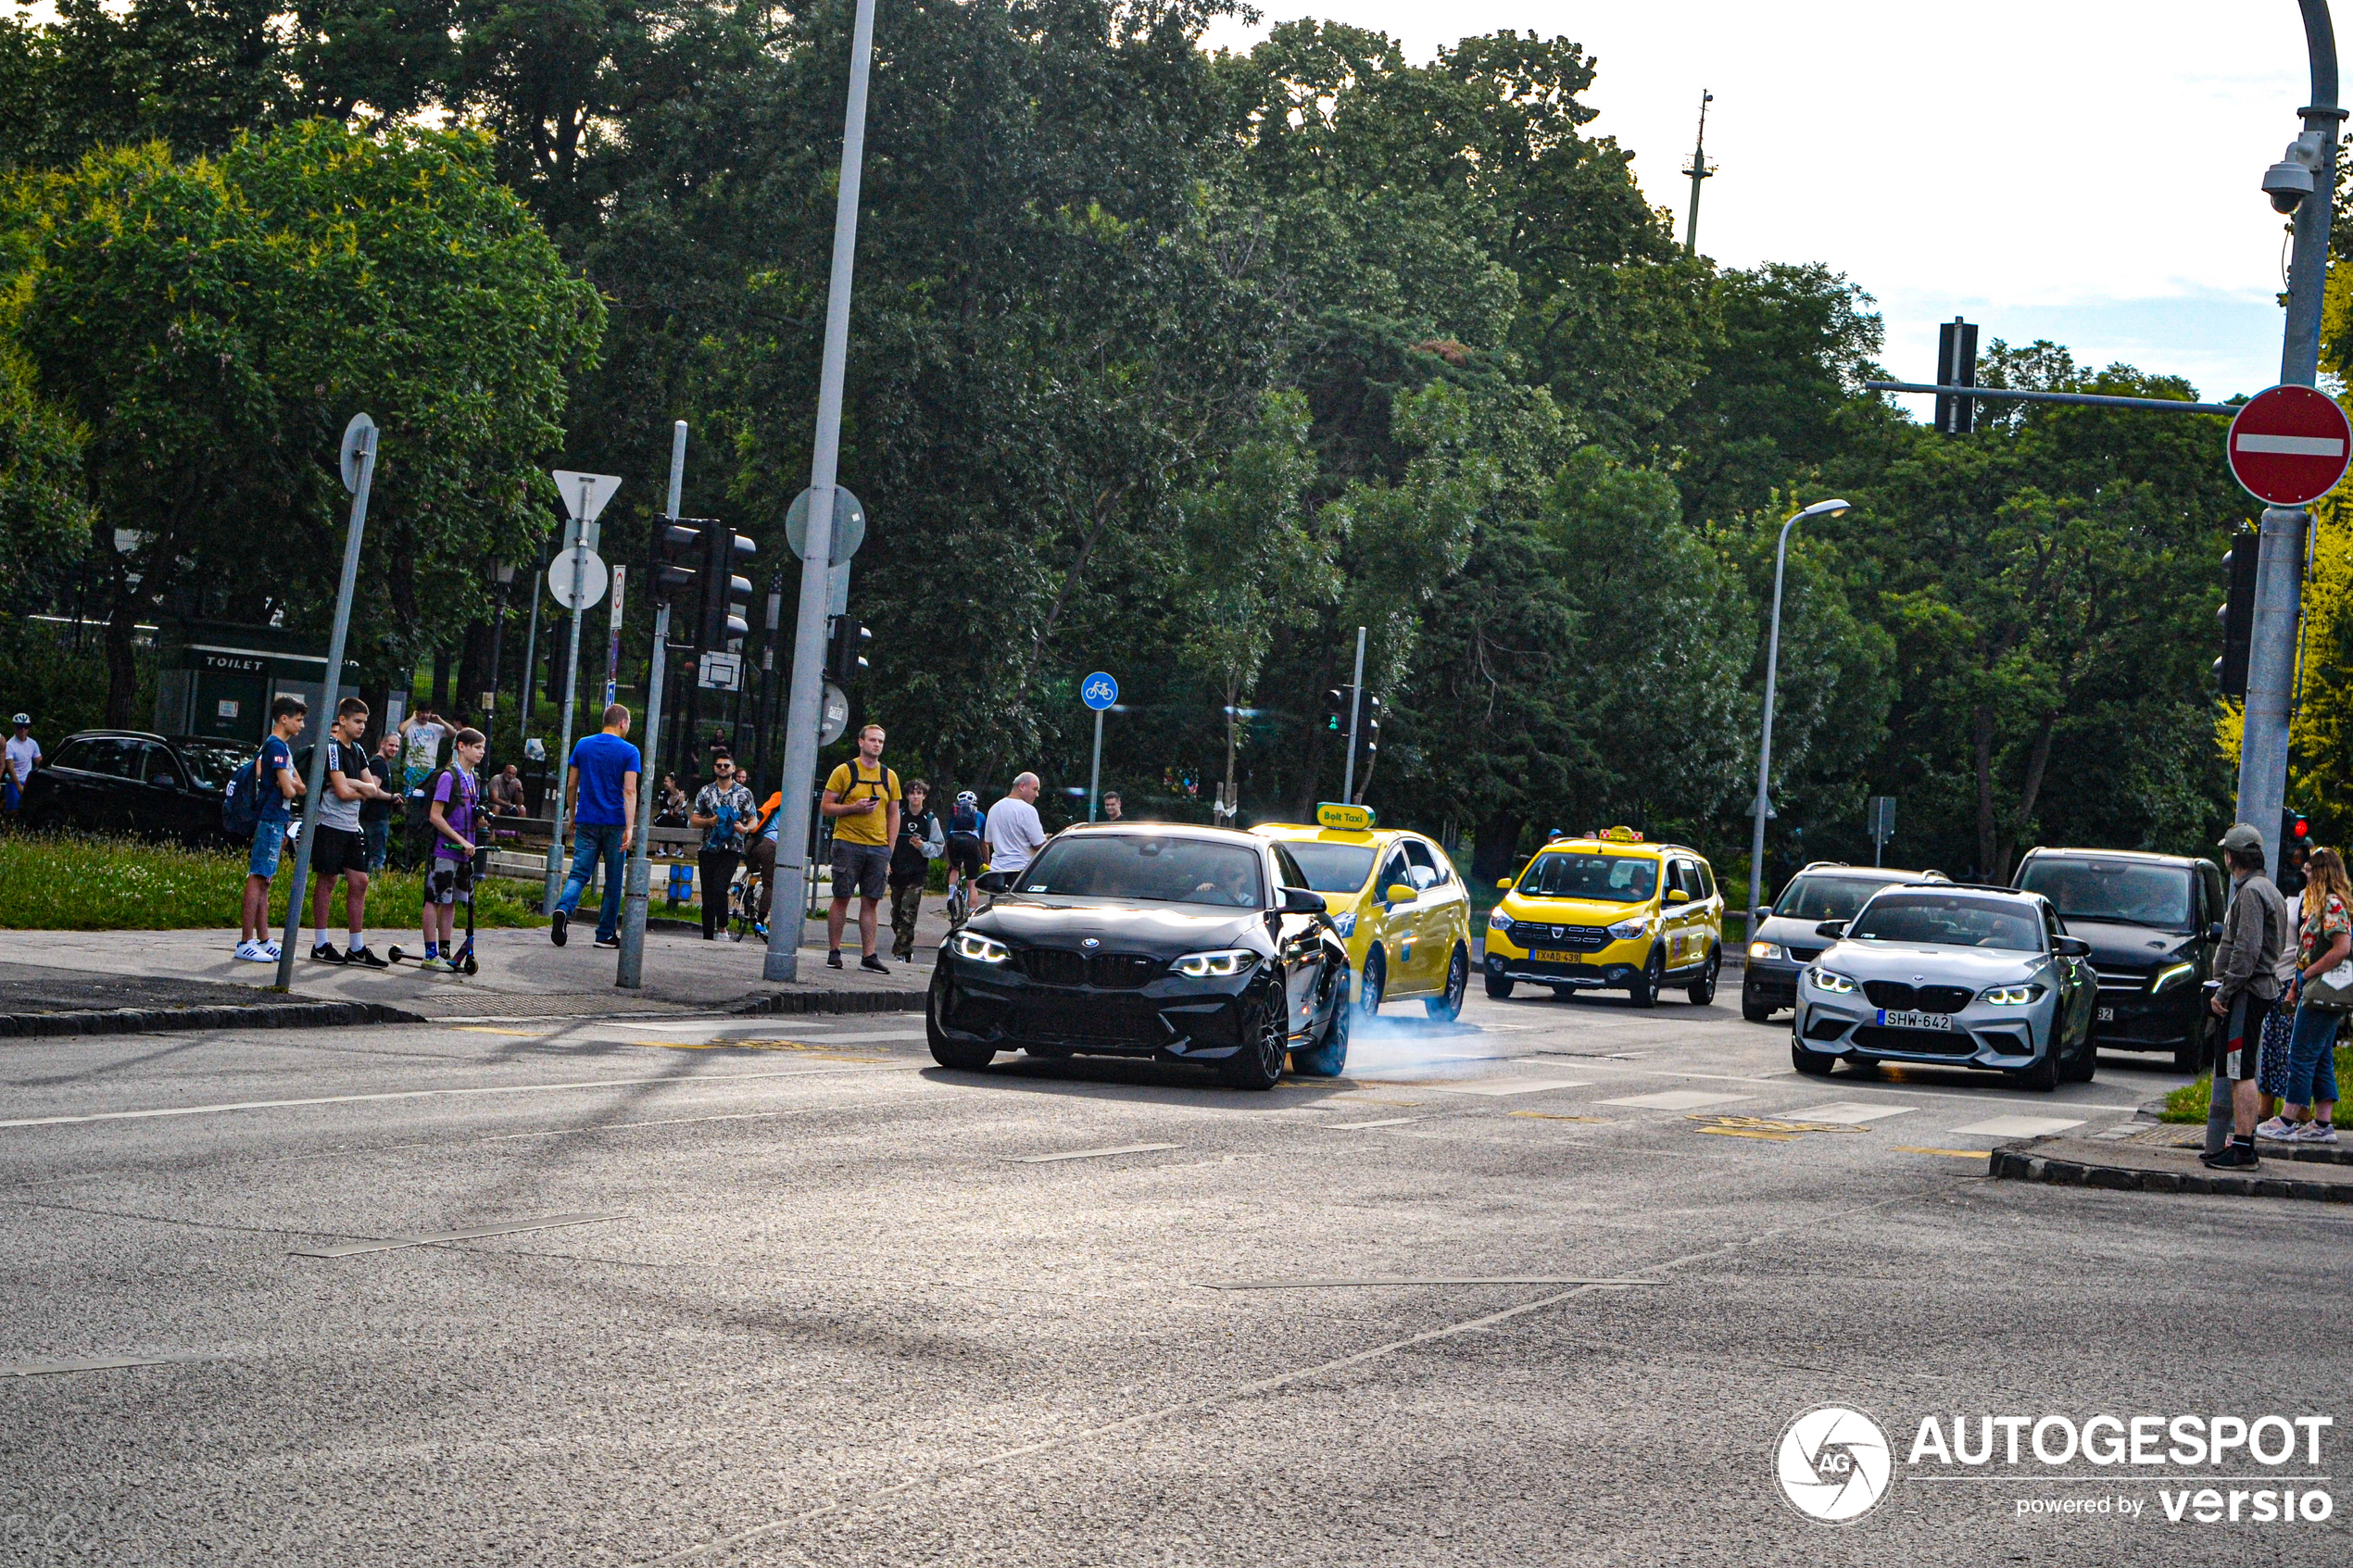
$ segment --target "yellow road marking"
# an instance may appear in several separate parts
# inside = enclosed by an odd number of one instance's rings
[[[1988,1150],[1967,1150],[1913,1146],[1892,1146],[1892,1151],[1983,1160],[1988,1158]]]
[[[1698,1130],[1711,1132],[1742,1129],[1760,1133],[1797,1135],[1811,1133],[1858,1133],[1868,1131],[1865,1126],[1838,1123],[1789,1121],[1696,1112],[1686,1119],[1709,1123]]]
[[[684,1050],[726,1050],[735,1049],[795,1052],[809,1060],[873,1064],[884,1054],[878,1047],[864,1055],[843,1055],[844,1047],[780,1039],[720,1039],[698,1042],[660,1040],[638,1040],[625,1043],[641,1047]]]
[[[1398,1106],[1411,1106],[1422,1103],[1416,1101],[1352,1094],[1348,1101],[1351,1104],[1374,1104]]]
[[[545,1037],[547,1032],[517,1030],[483,1026],[459,1026],[460,1032],[530,1038]]]
[[[1700,1133],[1772,1141],[1797,1141],[1800,1135],[1796,1134],[1771,1132],[1728,1126],[1704,1126],[1697,1129]]]
[[[1604,1118],[1518,1110],[1504,1112],[1507,1116],[1529,1119],[1539,1119],[1594,1124],[1610,1124],[1609,1120]]]

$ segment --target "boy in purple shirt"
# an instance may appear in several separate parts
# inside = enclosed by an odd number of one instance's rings
[[[428,819],[434,837],[422,911],[422,929],[425,955],[419,968],[429,972],[452,972],[455,967],[447,954],[454,950],[454,907],[461,891],[471,901],[473,883],[474,832],[478,795],[477,772],[486,747],[482,733],[470,728],[459,731],[454,743],[451,763],[433,780]]]

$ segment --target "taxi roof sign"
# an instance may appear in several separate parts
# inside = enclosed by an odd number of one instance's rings
[[[1347,831],[1368,831],[1375,825],[1376,814],[1372,809],[1361,805],[1340,803],[1320,803],[1316,810],[1316,821],[1319,826],[1328,829]]]
[[[1596,835],[1602,842],[1635,844],[1643,842],[1643,834],[1629,827],[1621,825],[1609,828]]]

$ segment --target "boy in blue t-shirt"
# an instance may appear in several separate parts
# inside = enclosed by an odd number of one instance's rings
[[[291,741],[301,733],[307,720],[307,704],[297,696],[283,694],[275,698],[271,709],[271,728],[256,762],[256,787],[261,806],[249,853],[249,872],[243,898],[241,937],[234,957],[248,961],[277,962],[282,949],[270,934],[269,894],[286,843],[291,804],[306,788],[294,768]]]

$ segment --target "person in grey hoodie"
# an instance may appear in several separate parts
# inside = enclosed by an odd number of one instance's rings
[[[2286,914],[2284,898],[2265,873],[2265,850],[2259,830],[2241,822],[2229,829],[2219,843],[2234,884],[2215,970],[2221,985],[2211,1005],[2221,1023],[2214,1046],[2213,1079],[2202,1163],[2220,1170],[2258,1164],[2254,1137],[2259,1098],[2258,1084],[2260,1026],[2278,996],[2277,968],[2285,942]]]

